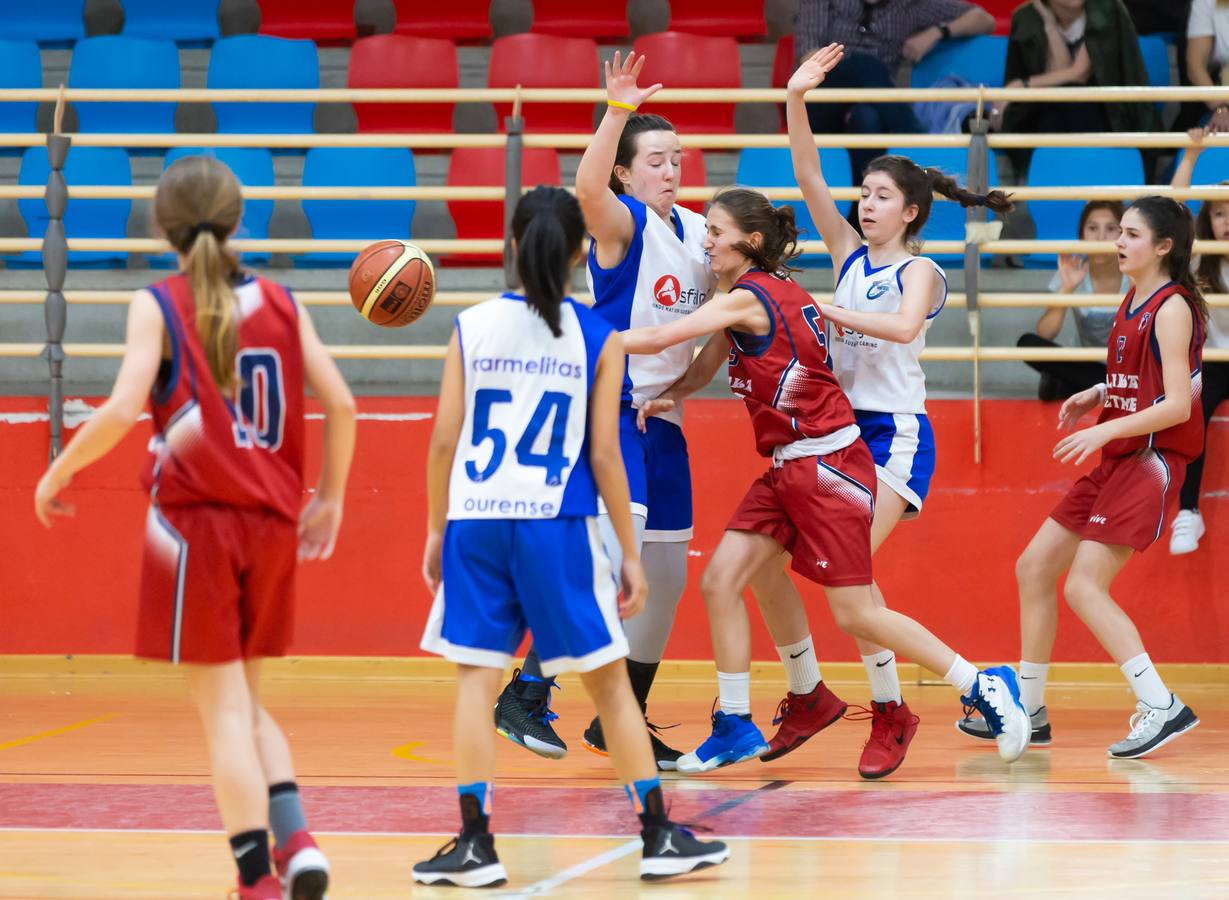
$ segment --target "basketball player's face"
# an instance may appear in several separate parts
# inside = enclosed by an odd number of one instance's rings
[[[703,246],[709,258],[710,268],[718,278],[720,285],[732,284],[750,265],[748,258],[735,247],[742,242],[754,243],[761,239],[759,232],[749,235],[738,228],[733,216],[722,206],[715,205],[710,207],[706,220],[706,236]]]
[[[863,233],[868,242],[875,245],[882,245],[902,240],[907,223],[917,216],[917,208],[911,205],[906,206],[904,195],[893,179],[882,171],[872,171],[866,175],[863,181],[859,209],[859,219]]]
[[[638,135],[635,155],[630,166],[621,177],[627,193],[646,204],[664,218],[669,216],[677,197],[681,172],[681,146],[677,135],[670,131],[649,131]]]
[[[1135,281],[1148,276],[1157,267],[1172,248],[1174,242],[1167,238],[1159,242],[1155,241],[1153,233],[1145,218],[1133,209],[1128,209],[1121,222],[1122,231],[1115,244],[1118,251],[1119,270]]]

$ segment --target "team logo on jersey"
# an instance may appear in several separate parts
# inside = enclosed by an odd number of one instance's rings
[[[681,286],[679,280],[676,276],[668,274],[660,277],[655,284],[653,292],[657,303],[666,307],[672,307],[680,300],[681,292]]]
[[[866,299],[871,300],[875,300],[887,293],[890,289],[890,279],[884,279],[872,283],[868,288],[866,294]]]
[[[1151,311],[1145,312],[1142,316],[1138,327],[1138,331],[1143,331],[1147,326],[1149,322],[1151,315]]]

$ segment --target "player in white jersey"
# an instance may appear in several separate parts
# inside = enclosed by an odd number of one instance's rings
[[[638,87],[644,57],[615,55],[605,66],[609,109],[577,168],[576,191],[592,241],[586,273],[595,298],[594,311],[618,330],[668,324],[694,311],[712,294],[715,280],[704,255],[705,218],[674,203],[679,189],[681,149],[672,125],[660,116],[636,114],[635,109],[662,86]],[[681,428],[681,407],[651,421],[643,433],[636,428],[636,409],[663,392],[689,368],[695,344],[690,340],[654,356],[630,357],[623,382],[620,440],[629,481],[634,522],[650,589],[645,613],[625,624],[629,646],[628,667],[636,697],[644,709],[686,581],[688,543],[692,534],[692,502],[688,452]],[[549,682],[539,670],[533,652],[500,697],[495,722],[499,733],[545,757],[561,758],[568,748],[550,726]],[[661,769],[672,770],[680,753],[653,736],[654,753]],[[598,753],[606,752],[599,720],[595,718],[584,733],[584,746]],[[608,550],[618,553],[607,526],[602,527]]]
[[[931,260],[917,255],[916,239],[927,220],[935,191],[966,206],[981,205],[1002,213],[1011,208],[1010,200],[998,190],[983,196],[966,191],[939,170],[922,168],[903,156],[883,156],[871,162],[864,174],[858,212],[865,240],[839,212],[824,181],[803,98],[840,62],[844,47],[833,43],[804,61],[788,82],[787,117],[794,174],[838,273],[833,305],[819,304],[820,313],[829,323],[833,368],[854,409],[857,423],[874,459],[879,483],[872,530],[872,550],[877,549],[900,520],[920,512],[934,467],[934,435],[925,412],[925,382],[919,359],[927,329],[946,301],[947,285],[943,270]],[[894,771],[903,761],[918,721],[902,700],[893,652],[859,639],[858,646],[872,687],[872,731],[858,767],[863,778],[880,778]],[[780,613],[783,604],[765,604],[765,617]],[[874,585],[876,603],[884,604],[882,592]]]
[[[722,842],[701,842],[667,818],[652,748],[623,663],[628,647],[619,619],[642,609],[647,590],[638,555],[618,437],[620,383],[624,365],[621,340],[607,321],[563,295],[582,250],[584,224],[577,200],[560,188],[538,187],[520,199],[512,220],[513,246],[525,295],[507,294],[461,313],[447,351],[439,405],[428,457],[428,527],[422,572],[435,597],[421,646],[459,664],[454,744],[462,825],[459,837],[412,870],[416,882],[476,887],[502,884],[508,877],[495,851],[488,818],[497,747],[487,719],[473,716],[471,710],[492,708],[503,672],[528,629],[533,633],[545,677],[576,670],[603,719],[612,762],[642,820],[642,878],[654,880],[725,862],[729,851]],[[599,493],[620,550],[624,604],[595,522]]]

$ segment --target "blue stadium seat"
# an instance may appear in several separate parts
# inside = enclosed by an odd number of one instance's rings
[[[922,241],[964,241],[967,210],[955,202],[937,199],[932,204],[930,215],[921,235]],[[922,167],[933,167],[953,176],[963,185],[967,183],[968,149],[949,147],[945,148],[895,148],[887,150],[888,154],[907,156]],[[949,267],[961,267],[964,262],[964,254],[926,254],[942,265]],[[992,188],[998,187],[997,166],[993,150],[989,150],[988,186]],[[988,212],[988,218],[993,220],[994,214]],[[982,258],[988,263],[987,255]]]
[[[740,152],[735,181],[738,185],[749,187],[796,187],[789,149],[784,148],[747,148]],[[831,187],[848,187],[852,185],[851,163],[847,151],[840,148],[819,148],[818,152],[825,180]],[[779,201],[794,208],[801,240],[820,240],[820,235],[804,202],[800,201]],[[807,267],[826,267],[832,265],[828,254],[804,254],[796,264]],[[838,201],[836,205],[842,215],[847,215],[851,201]]]
[[[0,40],[0,88],[43,88],[41,59],[37,44],[32,41],[16,41]],[[33,132],[35,128],[37,103],[0,103],[0,133],[20,133]],[[0,151],[4,155],[17,155],[21,151],[8,148]]]
[[[68,238],[125,238],[132,205],[131,200],[69,199],[64,217],[65,231]],[[132,185],[129,157],[123,148],[74,147],[69,152],[64,168],[64,176],[68,185]],[[23,155],[18,182],[24,185],[46,185],[50,170],[45,147],[31,147]],[[18,210],[26,224],[29,238],[43,238],[47,228],[47,210],[42,198],[18,201]],[[74,251],[69,253],[69,264],[73,266],[102,267],[123,267],[127,260],[127,253],[112,251]],[[29,251],[5,259],[10,268],[37,268],[43,265],[39,251]]]
[[[178,89],[180,85],[179,57],[175,43],[112,35],[83,39],[74,48],[67,84],[71,88],[115,88]],[[80,132],[129,133],[174,133],[174,103],[150,103],[80,102],[75,104]]]
[[[1084,148],[1076,147],[1044,148],[1033,150],[1026,183],[1031,186],[1081,186],[1144,185],[1144,170],[1140,150],[1133,148]],[[1078,200],[1049,200],[1045,201],[1029,201],[1028,206],[1038,240],[1077,240],[1078,219],[1085,202]],[[1025,259],[1026,265],[1050,267],[1057,263],[1053,254],[1035,254]]]
[[[123,35],[133,37],[172,40],[183,46],[204,46],[220,38],[218,18],[219,0],[175,0],[174,4],[163,0],[122,0],[124,15]]]
[[[274,186],[275,176],[272,154],[266,148],[173,148],[167,153],[164,168],[168,168],[180,158],[202,155],[214,157],[230,168],[242,185],[252,187]],[[242,239],[268,239],[269,227],[275,204],[274,200],[255,200],[245,199],[241,221],[235,237]],[[267,265],[270,255],[267,251],[242,253],[241,260],[246,265]],[[150,257],[151,266],[162,268],[176,265],[175,255],[168,253]]]
[[[413,154],[406,148],[312,148],[306,154],[302,182],[304,186],[409,187],[416,184]],[[409,239],[416,203],[411,200],[303,200],[302,207],[315,239]],[[294,265],[304,267],[349,267],[356,254],[351,253],[314,253],[294,256]]]
[[[1159,34],[1151,34],[1139,36],[1139,46],[1147,74],[1149,86],[1166,87],[1171,85],[1171,74],[1168,44],[1163,36]]]
[[[940,78],[952,74],[958,75],[973,84],[983,84],[989,87],[1003,87],[1007,48],[1007,37],[992,35],[980,35],[969,38],[952,39],[940,42],[935,48],[913,67],[911,77],[911,87],[924,88],[934,85]]]
[[[73,42],[85,38],[84,15],[85,0],[33,0],[33,2],[13,2],[5,4],[4,12],[3,37],[9,40],[33,40],[44,46],[57,47],[70,46]]]
[[[207,74],[207,87],[214,89],[314,89],[319,87],[319,66],[316,45],[310,40],[293,40],[260,35],[241,35],[219,39],[213,46]],[[313,119],[315,105],[311,103],[213,103],[219,133],[278,133],[305,134],[314,132]]]

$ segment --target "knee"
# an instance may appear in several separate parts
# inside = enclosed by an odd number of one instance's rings
[[[701,578],[700,589],[702,596],[707,606],[721,605],[729,602],[731,596],[737,596],[739,589],[738,581],[734,572],[722,566],[711,563],[706,568]]]
[[[867,639],[873,639],[873,625],[871,621],[871,610],[859,605],[842,605],[833,607],[832,611],[836,625],[843,632],[858,638]]]
[[[1079,572],[1070,572],[1064,586],[1064,598],[1068,606],[1075,612],[1082,617],[1082,613],[1101,596],[1103,592],[1093,579]]]
[[[1015,572],[1017,583],[1020,588],[1025,588],[1056,583],[1059,573],[1054,570],[1053,565],[1043,554],[1036,552],[1029,548],[1024,551],[1016,561]]]

